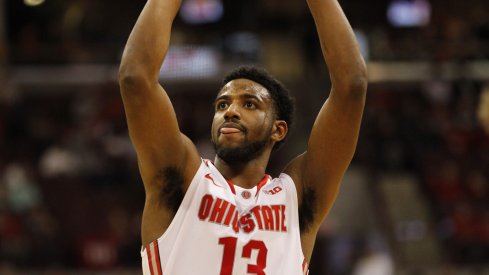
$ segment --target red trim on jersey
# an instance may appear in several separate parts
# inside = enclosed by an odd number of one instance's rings
[[[306,259],[304,259],[302,265],[302,270],[304,275],[308,275],[309,274],[308,265]]]
[[[158,275],[163,275],[162,269],[160,261],[159,249],[158,245],[158,241],[156,240],[152,243],[154,243],[155,254],[156,264]]]
[[[271,177],[267,174],[265,174],[265,175],[262,179],[257,185],[257,188],[255,196],[258,195],[258,194],[261,189],[268,181],[268,179]]]
[[[264,175],[264,176],[257,185],[257,190],[255,196],[256,196],[261,189],[268,181],[271,176],[267,174]],[[234,185],[231,181],[226,179],[226,181],[228,184],[233,194],[236,195],[236,191]],[[205,177],[211,180],[214,184],[214,185],[218,186],[210,175],[211,174],[206,174]],[[208,166],[209,166],[208,164],[209,162],[213,164],[212,160],[204,159],[205,164]]]
[[[221,187],[223,187],[219,185],[215,183],[215,182],[210,173],[209,173],[205,175],[205,179],[206,178],[212,181],[212,183],[216,186]]]
[[[150,273],[152,275],[154,275],[152,261],[151,249],[152,243],[151,243],[146,246],[146,250],[147,254],[149,267]]]
[[[236,195],[236,192],[234,186],[232,182],[228,180],[225,181],[228,183],[228,184],[233,194]]]
[[[264,175],[264,176],[257,185],[257,189],[255,195],[256,196],[261,189],[268,181],[268,179],[271,177],[267,174]],[[236,195],[236,191],[235,190],[234,185],[230,180],[226,180],[233,194]]]
[[[157,239],[146,246],[146,250],[148,258],[148,262],[151,275],[163,275],[162,269],[160,261],[160,257],[159,252],[158,243]],[[155,251],[152,254],[151,250]],[[153,264],[154,261],[154,266]]]

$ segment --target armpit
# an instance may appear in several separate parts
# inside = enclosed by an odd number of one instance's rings
[[[174,167],[166,167],[168,168],[161,169],[157,177],[157,182],[163,186],[160,192],[160,202],[175,215],[183,199],[184,195],[182,189],[184,180],[183,173],[178,169]]]
[[[299,218],[300,232],[303,233],[307,232],[309,230],[312,223],[314,219],[315,214],[316,214],[313,206],[315,205],[316,197],[315,191],[311,189],[307,188],[305,188],[303,192],[303,196],[301,205],[299,207]]]

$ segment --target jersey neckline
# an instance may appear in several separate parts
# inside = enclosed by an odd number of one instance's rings
[[[242,191],[247,191],[251,192],[256,188],[255,194],[255,198],[257,196],[259,192],[262,188],[264,186],[268,183],[271,178],[270,174],[265,174],[261,180],[259,181],[257,185],[251,188],[247,188],[241,187],[237,185],[234,185],[231,180],[226,179],[220,172],[211,160],[207,159],[204,159],[204,161],[208,166],[210,162],[212,165],[221,176],[227,183],[232,193],[235,195],[237,194],[236,191],[237,188],[241,190]]]

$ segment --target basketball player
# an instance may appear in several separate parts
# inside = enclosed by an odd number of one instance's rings
[[[480,122],[482,126],[487,133],[489,133],[489,85],[482,90],[480,97],[477,114]]]
[[[170,99],[159,83],[160,68],[168,50],[172,23],[181,4],[180,0],[148,0],[137,21],[126,45],[120,68],[120,85],[131,139],[137,152],[139,168],[144,183],[146,198],[142,220],[142,257],[144,274],[169,274],[174,275],[213,274],[228,275],[235,274],[287,275],[306,274],[318,229],[334,203],[344,174],[355,151],[366,95],[366,66],[360,53],[352,30],[337,0],[308,0],[308,4],[315,21],[332,84],[330,95],[318,115],[310,135],[306,151],[290,161],[279,177],[273,179],[265,173],[272,150],[286,138],[290,121],[291,102],[282,85],[263,71],[252,68],[240,68],[228,75],[214,102],[215,112],[212,124],[211,137],[217,154],[214,160],[202,160],[194,144],[180,131]]]

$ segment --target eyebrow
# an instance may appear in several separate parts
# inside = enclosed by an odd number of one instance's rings
[[[257,96],[253,94],[246,93],[241,95],[240,96],[240,97],[250,99],[254,99],[261,102],[262,100]]]
[[[253,94],[249,93],[246,93],[239,95],[239,98],[252,99],[254,99],[260,102],[264,101],[263,100],[259,98],[259,97]],[[220,100],[227,100],[231,99],[231,96],[226,94],[217,97],[214,102],[215,103]]]

